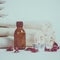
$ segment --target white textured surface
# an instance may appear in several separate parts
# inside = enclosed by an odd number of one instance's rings
[[[0,59],[3,60],[8,60],[6,59],[11,60],[21,60],[19,59],[24,60],[38,60],[36,59],[41,60],[60,60],[60,50],[57,52],[46,52],[40,51],[37,53],[32,53],[29,51],[23,51],[23,50],[18,53],[14,53],[14,51],[10,52],[8,52],[4,49],[0,49]]]

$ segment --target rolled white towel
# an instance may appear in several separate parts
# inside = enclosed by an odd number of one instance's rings
[[[8,36],[9,31],[8,28],[0,28],[0,37]]]
[[[48,33],[46,37],[45,34],[45,33],[39,30],[33,29],[24,29],[26,33],[26,42],[27,46],[31,46],[35,43],[38,43],[36,44],[40,43],[40,45],[44,45],[47,41],[48,44],[47,40],[50,41],[52,36],[53,40],[55,40],[55,37],[53,33],[49,32],[49,36]],[[0,28],[0,36],[14,36],[14,32],[16,28]]]
[[[4,43],[6,45],[6,44],[11,44],[11,43],[9,43],[8,41],[12,40],[11,41],[14,41],[14,32],[16,28],[9,28],[9,29],[5,28],[5,30],[3,29],[1,34],[3,37],[5,35],[11,36],[7,39],[6,38],[0,38],[0,42],[2,40],[1,46],[4,46]],[[35,34],[38,30],[35,30],[35,29],[25,29],[25,32],[26,32],[26,46],[32,46],[34,42],[34,36]],[[10,38],[13,37],[13,39]],[[5,31],[5,33],[3,31]],[[8,34],[7,34],[8,31]],[[6,42],[8,42],[6,43]],[[5,30],[6,30],[6,31]],[[9,45],[8,45],[9,46]]]
[[[34,42],[34,36],[36,33],[37,32],[41,31],[40,30],[30,29],[24,29],[26,33],[26,45],[28,46],[32,46]],[[9,29],[9,34],[7,35],[11,36],[14,36],[14,32],[16,28],[9,28],[8,31]],[[36,41],[36,43],[37,43],[37,42]]]
[[[29,21],[23,21],[24,27],[26,29],[35,29],[45,31],[48,27],[49,25],[51,27],[52,24],[49,22],[48,21],[44,22],[37,22],[33,21],[35,22]],[[0,26],[3,27],[3,26],[6,27],[12,28],[16,28],[16,22],[18,21],[0,21]]]
[[[5,48],[10,46],[14,46],[13,38],[11,37],[0,37],[0,48]]]
[[[46,22],[41,22],[43,23],[39,22],[34,22],[36,23],[32,22],[24,22],[24,28],[26,32],[26,42],[27,46],[32,46],[34,42],[35,43],[40,43],[42,45],[46,43],[47,41],[46,40],[50,41],[48,40],[50,40],[50,36],[52,36],[52,32],[51,34],[52,30],[52,25],[50,23]],[[0,36],[14,36],[14,32],[16,28],[16,22],[11,22],[7,21],[9,22],[4,22],[0,21],[0,27],[9,27],[7,28],[0,28]],[[38,40],[37,41],[37,42],[34,41]],[[45,37],[45,35],[46,35],[46,36]],[[42,37],[42,38],[41,39],[41,37]]]

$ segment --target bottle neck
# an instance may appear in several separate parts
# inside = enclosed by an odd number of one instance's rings
[[[18,27],[17,25],[17,29],[23,29],[23,27]]]

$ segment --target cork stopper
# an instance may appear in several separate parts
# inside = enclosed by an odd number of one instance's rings
[[[17,21],[16,26],[19,27],[23,27],[23,22],[21,21]]]

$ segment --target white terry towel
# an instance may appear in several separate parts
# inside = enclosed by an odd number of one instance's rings
[[[0,28],[0,37],[7,36],[8,36],[9,31],[8,28]]]
[[[51,23],[46,21],[47,22],[37,22],[33,21],[35,22],[29,21],[23,21],[24,26],[25,30],[26,28],[29,29],[35,29],[39,30],[37,29],[42,30],[42,29],[46,30],[43,28],[49,28],[47,27],[53,25]],[[17,21],[12,22],[14,21],[0,21],[0,27],[4,27],[15,28],[16,27],[16,23]]]
[[[5,43],[5,45],[9,46],[10,44],[12,45],[12,43],[9,43],[8,41],[12,40],[11,41],[14,41],[14,32],[16,28],[9,28],[9,29],[5,28],[6,31],[5,31],[5,33],[3,32],[5,30],[1,28],[0,28],[1,29],[1,36],[8,35],[8,39],[2,37],[0,37],[0,43],[1,43],[1,45],[3,47]],[[38,30],[34,30],[34,29],[25,29],[26,32],[26,46],[32,46],[34,42],[34,36],[35,34]],[[9,45],[6,44],[9,44]],[[9,37],[9,36],[11,36]],[[13,39],[12,38],[13,37]],[[1,42],[2,42],[2,43]],[[6,43],[7,42],[7,43]]]
[[[24,22],[24,28],[26,32],[26,38],[27,46],[32,46],[33,42],[34,44],[36,39],[38,42],[38,43],[43,44],[45,44],[46,40],[50,41],[50,37],[53,36],[54,39],[54,37],[52,33],[53,32],[52,29],[53,31],[51,24],[46,22],[44,23],[45,22],[40,23],[42,22],[37,23],[29,22]],[[14,22],[4,22],[0,21],[0,32],[0,36],[12,36],[13,37],[15,29],[16,29],[16,22],[12,23]],[[9,27],[7,28],[1,28],[2,27]],[[40,37],[43,36],[43,38]],[[13,40],[14,40],[14,39],[13,38]],[[37,42],[36,41],[36,43],[37,43]]]
[[[40,31],[40,30],[36,30],[36,29],[25,29],[25,32],[26,32],[26,46],[33,46],[33,44],[40,44],[40,45],[44,45],[47,44],[51,40],[51,37],[54,38],[52,40],[55,40],[55,36],[52,33],[49,35],[45,36],[44,32]],[[14,32],[16,28],[5,28],[5,30],[0,28],[1,29],[1,32],[0,32],[2,36],[7,35],[10,36],[7,40],[6,38],[0,39],[0,42],[2,40],[3,43],[1,43],[1,46],[4,46],[4,44],[6,44],[6,42],[8,42],[7,44],[10,44],[6,46],[9,46],[11,44],[11,45],[14,45],[12,43],[9,43],[8,41],[12,40],[11,41],[14,41]],[[7,41],[5,42],[5,41]],[[6,31],[5,30],[6,30]],[[5,31],[5,32],[4,31]],[[1,38],[1,37],[0,37]],[[13,37],[13,38],[12,37]],[[50,43],[49,43],[50,44]],[[3,44],[3,45],[2,45]],[[46,46],[47,46],[47,45]]]
[[[0,48],[5,48],[11,46],[13,47],[14,46],[13,37],[0,37]]]

